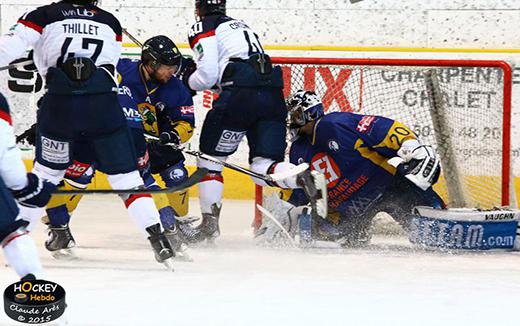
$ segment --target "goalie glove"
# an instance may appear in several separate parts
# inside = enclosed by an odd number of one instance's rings
[[[403,175],[409,180],[423,190],[427,189],[437,182],[440,175],[440,161],[432,146],[422,144],[417,140],[414,139],[405,141],[397,153],[399,157],[394,157],[387,162],[397,168],[399,174]]]

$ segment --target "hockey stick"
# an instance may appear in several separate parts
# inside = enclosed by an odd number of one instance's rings
[[[57,195],[72,194],[76,195],[93,194],[146,194],[169,193],[176,192],[184,190],[193,186],[202,180],[209,171],[205,168],[198,168],[194,173],[189,176],[187,180],[177,186],[166,188],[154,190],[146,189],[113,189],[71,190],[58,190],[52,193]]]
[[[34,61],[30,59],[29,60],[23,61],[16,63],[11,64],[6,66],[0,67],[0,71],[8,70],[11,69],[27,65],[35,63],[34,62]]]
[[[259,211],[265,216],[271,220],[282,232],[289,240],[290,244],[294,247],[298,247],[295,241],[289,233],[282,225],[268,210],[261,206],[262,205],[257,204],[256,206]]]
[[[143,44],[136,38],[131,34],[130,34],[126,28],[123,28],[122,30],[124,34],[130,38],[130,40],[140,47],[142,48],[143,46]]]
[[[302,172],[308,169],[308,164],[301,164],[290,170],[289,171],[271,174],[261,174],[235,164],[219,160],[219,159],[199,151],[190,150],[184,147],[174,144],[164,144],[189,155],[215,163],[236,171],[253,177],[264,181],[270,184],[276,183],[278,181],[286,179],[292,176],[297,175]],[[145,138],[153,141],[157,141],[160,139],[157,137],[145,134]]]

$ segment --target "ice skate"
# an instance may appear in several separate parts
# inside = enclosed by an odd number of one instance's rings
[[[202,213],[202,221],[200,225],[194,228],[200,232],[200,238],[202,242],[204,239],[213,244],[216,238],[220,236],[219,217],[220,216],[221,204],[220,206],[215,203],[211,207],[213,213]]]
[[[297,184],[303,189],[309,200],[311,204],[312,211],[312,215],[325,219],[327,216],[327,184],[325,178],[323,174],[317,171],[306,170],[297,176]]]
[[[170,271],[174,271],[173,264],[173,258],[175,257],[175,253],[172,248],[168,239],[162,231],[161,233],[161,228],[160,224],[155,224],[145,229],[150,235],[148,239],[154,251],[155,259],[160,263],[164,264]]]
[[[56,259],[77,259],[74,248],[76,244],[73,236],[68,225],[60,225],[62,226],[55,227],[49,226],[49,239],[45,241],[45,245],[46,249],[50,251],[52,256]]]
[[[192,262],[193,258],[189,255],[188,251],[188,247],[184,238],[176,224],[172,227],[165,230],[164,234],[168,240],[171,246],[175,253],[175,256],[174,260],[177,261]]]

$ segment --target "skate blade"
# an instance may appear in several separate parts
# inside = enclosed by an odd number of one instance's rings
[[[189,248],[186,244],[182,243],[180,247],[175,253],[176,254],[174,258],[175,261],[184,262],[192,262],[194,261],[192,257],[190,256],[188,252]]]
[[[176,253],[176,255],[174,259],[177,262],[192,262],[195,260],[192,257],[186,254],[182,253]]]
[[[168,270],[168,271],[172,272],[176,271],[174,269],[174,264],[173,257],[171,258],[169,258],[163,261],[162,263]]]
[[[62,249],[55,251],[51,252],[52,257],[58,260],[76,260],[80,258],[76,255],[74,248],[65,248],[67,249]]]
[[[194,260],[187,252],[183,251],[178,251],[177,253],[176,251],[176,256],[174,257],[174,261],[179,262],[193,262]]]

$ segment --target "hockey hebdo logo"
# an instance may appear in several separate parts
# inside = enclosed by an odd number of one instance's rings
[[[38,324],[51,322],[62,316],[66,308],[65,297],[65,290],[58,284],[49,281],[41,280],[31,280],[29,281],[21,281],[8,286],[4,292],[4,310],[8,317],[19,322],[30,324]]]

